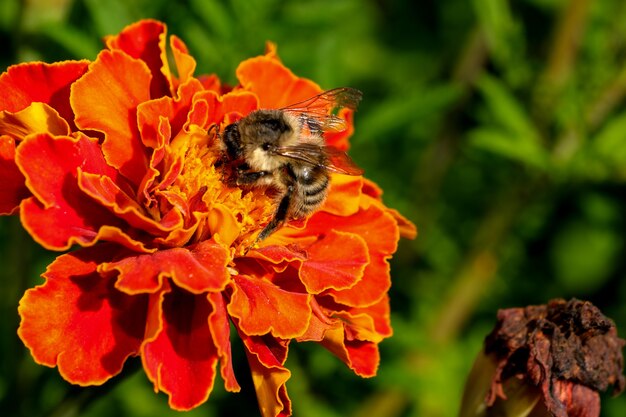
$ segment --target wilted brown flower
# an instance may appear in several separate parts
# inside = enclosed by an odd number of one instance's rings
[[[614,395],[621,392],[625,385],[622,350],[625,341],[617,337],[617,333],[614,323],[606,317],[591,303],[574,299],[567,301],[558,298],[545,305],[499,310],[497,326],[485,340],[485,346],[471,372],[466,385],[460,416],[499,416],[522,417],[528,416],[581,417],[599,417],[600,403],[599,391],[604,391],[612,386]]]

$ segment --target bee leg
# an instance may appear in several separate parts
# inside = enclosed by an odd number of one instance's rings
[[[287,215],[289,211],[289,207],[292,201],[292,196],[294,189],[294,185],[289,185],[287,188],[285,193],[281,200],[273,217],[257,237],[257,242],[261,241],[269,236],[286,221]]]
[[[271,171],[247,171],[238,169],[236,175],[237,179],[236,180],[237,185],[252,185],[265,176],[272,175]]]

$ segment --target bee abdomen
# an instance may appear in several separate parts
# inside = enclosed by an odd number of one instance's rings
[[[322,176],[324,177],[314,179],[316,180],[306,183],[308,182],[303,182],[304,187],[306,196],[315,196],[324,191],[328,188],[329,184],[329,178],[326,176]]]
[[[322,203],[326,196],[327,192],[327,188],[325,188],[320,190],[314,194],[310,194],[307,192],[304,198],[304,203],[308,205],[316,207],[320,204]]]
[[[300,215],[305,215],[310,213],[317,209],[324,201],[327,195],[329,183],[328,177],[322,177],[312,184],[302,186],[303,189],[301,206],[300,211]]]

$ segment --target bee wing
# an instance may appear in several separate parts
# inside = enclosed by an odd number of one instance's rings
[[[293,114],[299,119],[302,125],[307,127],[311,132],[319,134],[326,131],[341,131],[346,129],[346,121],[336,115],[340,109],[345,108],[352,110],[356,109],[362,97],[362,93],[358,90],[347,87],[341,87],[328,90],[302,101],[285,107],[280,110]]]
[[[308,164],[325,168],[332,172],[347,175],[362,175],[364,171],[354,163],[354,161],[344,152],[330,146],[322,146],[306,143],[302,143],[297,145],[277,148],[276,153],[281,156],[304,162]]]
[[[347,154],[347,153],[333,147],[328,146],[324,148],[329,161],[326,166],[330,171],[341,174],[358,176],[363,174],[364,170],[357,165]]]

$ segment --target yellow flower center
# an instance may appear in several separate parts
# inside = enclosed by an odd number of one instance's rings
[[[231,248],[233,256],[244,254],[254,242],[258,234],[270,219],[274,211],[274,200],[266,194],[266,190],[259,188],[244,190],[227,186],[222,180],[222,169],[215,166],[220,156],[217,144],[218,138],[214,135],[208,136],[205,130],[192,128],[193,133],[184,135],[185,140],[179,135],[172,143],[174,154],[182,156],[183,160],[182,170],[174,183],[168,191],[177,193],[185,199],[190,205],[192,219],[186,221],[197,222],[197,226],[193,240],[198,241],[213,237]],[[197,204],[194,211],[194,200],[200,197],[204,204]]]

